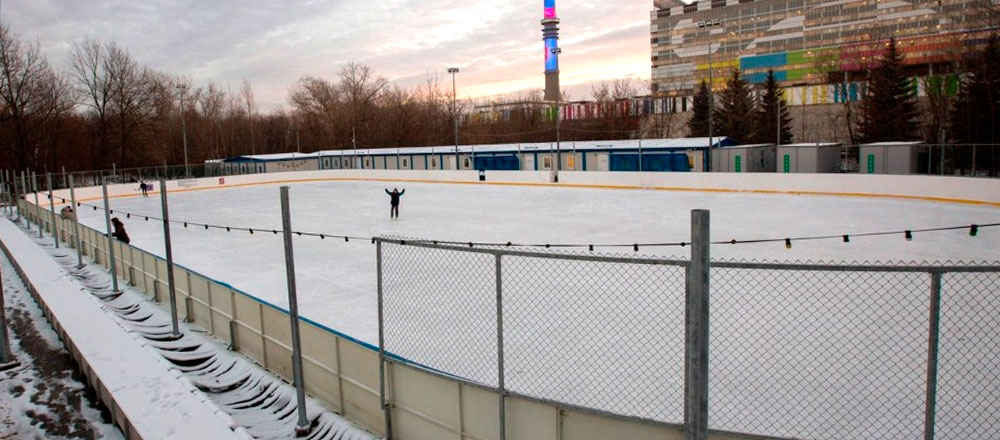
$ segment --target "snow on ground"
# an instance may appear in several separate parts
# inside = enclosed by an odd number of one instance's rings
[[[757,285],[732,270],[717,270],[731,289],[713,286],[714,346],[712,418],[714,428],[774,435],[822,437],[832,431],[845,438],[909,435],[921,430],[926,331],[926,276],[815,276],[821,284],[779,272]],[[713,240],[774,238],[898,230],[987,223],[1000,221],[1000,208],[893,199],[460,184],[341,182],[291,184],[293,230],[356,236],[387,235],[445,240],[538,243],[628,243],[690,241],[690,209],[710,208]],[[617,271],[591,263],[517,262],[504,266],[508,384],[514,391],[661,420],[679,422],[682,389],[683,275],[679,269]],[[400,355],[488,384],[495,380],[495,328],[492,261],[465,253],[386,248],[387,292],[408,294],[387,299],[389,349]],[[377,342],[375,248],[369,241],[294,238],[300,314],[369,343]],[[964,230],[916,234],[911,242],[897,236],[795,242],[792,250],[779,243],[712,246],[713,259],[929,262],[953,260],[996,260],[1000,229],[983,229],[973,238]],[[259,230],[254,234],[176,226],[171,228],[176,262],[282,307],[288,305],[281,236]],[[281,230],[278,186],[252,186],[171,194],[171,216],[173,220]],[[135,246],[163,255],[162,224],[133,216],[124,220]],[[114,199],[111,209],[160,216],[159,197]],[[399,219],[391,220],[385,187],[406,187]],[[951,383],[980,375],[987,364],[961,371],[943,368],[942,378]],[[639,254],[686,258],[688,248],[643,248]],[[83,209],[79,216],[84,223],[103,231],[103,212]],[[962,331],[987,332],[993,324],[988,320]],[[963,418],[960,407],[944,407],[941,413]],[[994,310],[993,299],[984,299],[980,308]],[[981,433],[999,429],[987,423]],[[612,251],[634,255],[629,248]],[[989,390],[975,399],[993,397]]]
[[[20,280],[4,254],[0,253],[0,266],[12,350],[20,366],[0,373],[0,386],[4,390],[0,395],[0,439],[57,438],[122,439],[123,435],[98,408],[96,399],[77,373],[72,359],[62,346],[57,335]]]
[[[170,338],[170,314],[149,301],[139,292],[123,283],[123,293],[112,294],[110,275],[104,268],[92,263],[77,268],[76,252],[65,247],[54,249],[49,235],[39,239],[34,230],[24,230],[28,243],[32,242],[47,252],[84,290],[80,295],[91,295],[100,300],[104,312],[148,350],[163,358],[172,370],[185,377],[206,396],[233,418],[222,422],[238,433],[241,438],[275,439],[287,438],[293,433],[297,415],[294,387],[262,369],[251,361],[228,350],[225,344],[183,323],[179,324],[180,339]],[[365,440],[372,439],[373,435],[357,428],[313,399],[307,397],[307,417],[313,427],[308,438]],[[149,393],[151,401],[142,407],[147,411],[156,411],[159,406],[176,404],[167,399],[160,403],[156,393]],[[66,420],[58,420],[52,434],[60,434],[59,429],[76,429]],[[53,366],[48,358],[33,363],[45,369]],[[73,434],[88,438],[97,438],[91,431]],[[53,419],[41,413],[36,418],[44,423]],[[67,412],[57,401],[49,404],[55,409]],[[61,394],[66,388],[49,386],[51,391]],[[4,274],[14,274],[12,267],[4,267]],[[211,436],[210,431],[195,431],[200,434]],[[132,388],[133,383],[112,391]],[[138,425],[142,420],[131,420]],[[33,359],[28,358],[28,366]]]

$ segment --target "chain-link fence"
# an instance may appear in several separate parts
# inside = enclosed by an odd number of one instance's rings
[[[931,439],[1000,439],[1000,380],[995,372],[1000,371],[1000,266],[867,266],[714,262],[711,268],[709,404],[709,427],[716,430],[783,438],[917,438],[932,430]],[[424,242],[380,240],[380,274],[385,350],[408,361],[510,393],[611,413],[677,424],[684,422],[686,260],[438,245]]]

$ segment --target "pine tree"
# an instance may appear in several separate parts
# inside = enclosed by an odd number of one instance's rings
[[[897,49],[894,37],[889,42],[887,50],[879,66],[870,73],[867,93],[861,109],[859,128],[859,136],[865,142],[898,141],[912,140],[918,137],[917,110],[914,89],[910,78],[905,76],[902,62],[903,58]]]
[[[708,133],[710,105],[710,95],[707,83],[703,81],[700,86],[698,92],[694,97],[692,108],[692,115],[688,122],[689,134],[690,137],[707,137]]]
[[[989,39],[985,48],[973,56],[969,63],[969,68],[959,85],[959,91],[950,115],[950,140],[959,143],[993,143],[1000,142],[1000,39],[994,34]]]
[[[738,142],[751,142],[755,123],[756,106],[748,85],[741,77],[738,69],[734,69],[732,76],[727,82],[727,87],[719,96],[719,106],[716,110],[715,117],[718,128],[715,132],[721,135],[726,136]]]
[[[783,92],[779,87],[773,71],[769,69],[757,111],[757,121],[755,127],[755,131],[752,142],[759,143],[778,143],[778,123],[780,120],[780,144],[788,144],[792,142],[791,123],[787,104],[783,103]]]

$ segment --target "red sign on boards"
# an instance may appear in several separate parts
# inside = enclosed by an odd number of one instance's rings
[[[220,177],[219,179],[219,183],[220,185],[225,184],[225,178]]]

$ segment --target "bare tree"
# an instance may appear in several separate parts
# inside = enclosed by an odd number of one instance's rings
[[[97,40],[86,39],[73,45],[70,56],[70,67],[73,76],[76,80],[78,93],[82,98],[82,102],[91,109],[93,119],[92,130],[92,136],[96,138],[96,144],[91,157],[91,169],[98,169],[110,154],[110,128],[111,122],[109,105],[112,99],[114,78],[112,72],[106,70],[103,61],[105,57],[103,45]]]
[[[103,62],[105,71],[111,72],[112,82],[110,106],[117,118],[119,142],[117,148],[117,163],[124,166],[133,165],[133,157],[138,156],[140,152],[131,150],[139,147],[134,144],[138,131],[145,128],[151,121],[155,111],[157,73],[146,67],[142,66],[124,49],[112,42],[107,45]]]
[[[302,77],[290,91],[289,101],[294,110],[301,118],[301,123],[323,143],[334,144],[335,140],[335,128],[342,113],[343,104],[340,91],[333,83],[321,78],[309,77]]]
[[[370,146],[372,142],[372,135],[369,129],[375,112],[376,99],[388,83],[387,79],[375,75],[369,66],[352,62],[344,66],[339,73],[341,90],[350,109],[350,129],[355,130],[361,130],[365,144]]]
[[[255,121],[256,108],[254,92],[251,84],[248,79],[244,79],[241,84],[240,93],[240,98],[246,112],[250,138],[250,153],[255,155],[255,141],[254,137]]]
[[[219,158],[223,157],[221,147],[222,143],[221,120],[223,115],[226,98],[225,92],[218,87],[215,82],[209,82],[208,86],[200,95],[198,101],[202,114],[208,121],[210,129],[210,144],[214,146],[214,157]]]
[[[43,128],[47,122],[61,114],[67,112],[72,105],[69,90],[64,79],[52,70],[46,58],[41,53],[38,43],[30,44],[15,36],[7,26],[0,26],[0,96],[3,106],[0,110],[0,119],[10,129],[12,140],[9,144],[17,168],[28,165],[38,166],[46,153],[40,146]]]

